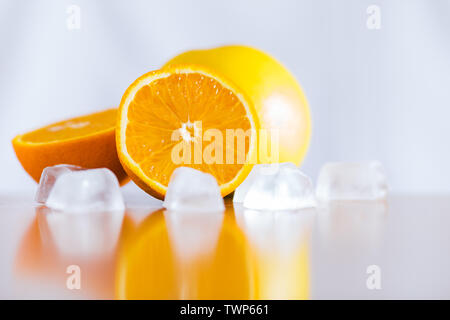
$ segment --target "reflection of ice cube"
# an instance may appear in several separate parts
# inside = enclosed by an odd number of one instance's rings
[[[361,162],[347,163],[343,162],[332,163],[328,163],[323,166],[320,172],[317,184],[316,194],[317,198],[323,201],[330,200],[372,200],[384,198],[387,194],[387,189],[386,178],[383,171],[382,165],[378,162],[373,161],[371,162]]]
[[[178,167],[173,173],[170,180],[163,205],[166,208],[173,211],[196,212],[207,212],[222,211],[225,209],[223,199],[220,192],[220,189],[215,179],[212,175],[187,167]]]
[[[42,173],[40,179],[38,189],[36,193],[35,200],[40,203],[45,203],[51,190],[56,182],[57,178],[63,174],[83,169],[79,167],[71,165],[66,165],[57,165],[45,168]]]
[[[315,206],[315,202],[311,180],[304,174],[292,163],[284,163],[280,164],[267,164],[255,166],[251,173],[244,183],[239,186],[235,193],[233,202],[243,202],[243,206],[248,209],[265,210],[293,210]]]
[[[184,260],[194,260],[200,257],[210,255],[216,246],[224,214],[214,214],[186,212],[177,212],[165,211],[165,219],[170,239],[173,246],[178,257]]]
[[[123,211],[117,211],[105,213],[101,212],[93,214],[84,215],[72,214],[61,214],[44,207],[37,208],[37,214],[41,237],[45,246],[54,247],[61,257],[70,258],[95,260],[99,260],[106,257],[114,251],[117,245],[124,215]]]
[[[45,204],[50,208],[57,210],[75,212],[110,211],[116,211],[124,210],[124,204],[119,185],[116,176],[109,169],[103,168],[101,169],[94,169],[74,171],[63,174],[58,177],[51,191]]]
[[[353,252],[360,256],[361,252],[367,252],[381,244],[382,237],[386,222],[388,209],[385,201],[338,201],[331,201],[328,206],[319,210],[318,219],[319,232],[321,236],[326,242],[332,252],[341,252],[335,248],[344,247],[347,254]]]
[[[314,220],[316,208],[306,208],[297,210],[285,211],[262,211],[245,209],[239,204],[234,204],[234,208],[238,225],[243,229],[252,245],[254,245],[261,253],[265,253],[269,256],[280,255],[286,254],[301,247],[309,238]]]
[[[243,209],[240,205],[235,203],[234,207],[236,215],[236,221],[249,240],[251,253],[255,253],[256,262],[255,266],[258,276],[257,296],[263,299],[306,299],[310,297],[309,282],[310,273],[309,268],[309,250],[311,234],[315,217],[315,208],[286,211],[260,211]]]

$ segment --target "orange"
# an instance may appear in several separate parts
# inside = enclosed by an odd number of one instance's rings
[[[256,161],[258,120],[252,104],[229,80],[214,73],[206,68],[193,65],[181,65],[159,70],[145,74],[133,82],[123,95],[119,109],[116,138],[119,157],[124,168],[133,181],[148,193],[158,198],[164,198],[171,174],[177,167],[186,166],[211,174],[216,178],[221,190],[222,196],[229,194],[244,180],[253,166],[252,159]]]
[[[120,183],[123,184],[129,180],[120,163],[117,154],[115,142],[115,129],[117,109],[109,109],[104,111],[59,122],[15,137],[12,142],[16,154],[23,167],[30,176],[38,183],[42,172],[46,167],[61,164],[68,164],[80,166],[84,168],[100,168],[104,167],[113,171],[116,175]]]
[[[261,128],[277,144],[278,150],[275,149],[273,154],[266,152],[266,148],[270,150],[269,139],[259,138],[258,162],[263,163],[290,162],[300,165],[306,154],[309,145],[311,133],[311,119],[309,105],[303,90],[299,83],[289,70],[273,57],[262,51],[251,47],[239,45],[231,45],[208,49],[187,51],[173,58],[166,63],[164,67],[180,64],[193,64],[205,67],[231,80],[250,100],[257,112]]]

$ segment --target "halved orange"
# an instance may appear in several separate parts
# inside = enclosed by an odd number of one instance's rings
[[[258,163],[292,162],[297,165],[301,164],[306,154],[310,141],[312,126],[309,104],[303,89],[292,73],[275,58],[269,54],[256,48],[240,45],[228,45],[214,48],[186,51],[174,57],[165,64],[163,68],[181,64],[193,64],[203,66],[214,71],[231,80],[251,101],[257,111],[261,129],[267,135],[266,139],[259,137],[259,143]],[[277,151],[273,153],[265,152],[271,145],[265,144],[273,139],[277,140]]]
[[[118,152],[121,163],[132,180],[146,192],[158,198],[164,197],[172,173],[177,167],[186,166],[211,174],[216,178],[223,196],[232,192],[247,176],[256,160],[257,150],[257,131],[259,124],[253,105],[231,82],[205,68],[192,65],[178,65],[145,74],[133,82],[123,95],[119,109],[116,138]],[[243,133],[247,134],[243,139],[238,135]],[[231,140],[226,140],[228,134]]]
[[[100,168],[104,167],[113,171],[121,184],[127,182],[128,178],[121,165],[117,155],[115,140],[115,129],[117,109],[109,109],[104,111],[59,122],[44,127],[15,137],[12,142],[16,154],[23,167],[36,182],[38,183],[42,172],[46,167],[61,164],[67,164],[80,166],[86,168]]]

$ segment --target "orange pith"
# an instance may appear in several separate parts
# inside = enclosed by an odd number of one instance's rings
[[[127,183],[128,178],[121,165],[117,155],[115,140],[115,127],[116,123],[117,109],[109,109],[104,111],[59,122],[44,127],[15,137],[12,142],[14,149],[19,160],[24,168],[37,183],[39,180],[42,172],[45,167],[61,164],[68,164],[80,166],[86,168],[100,168],[104,167],[113,171],[121,184]]]
[[[177,167],[186,166],[212,174],[217,180],[223,195],[230,194],[252,168],[249,162],[238,162],[238,151],[233,152],[233,161],[226,161],[227,149],[237,147],[237,142],[231,145],[226,143],[227,130],[240,130],[249,132],[256,127],[256,119],[252,107],[239,92],[223,79],[203,69],[184,66],[180,66],[148,73],[136,80],[124,94],[119,111],[117,135],[118,154],[125,169],[133,180],[147,192],[159,198],[164,196],[171,174]],[[204,157],[205,153],[216,157],[215,152],[209,153],[214,137],[207,141],[205,133],[212,130],[222,136],[222,156],[218,155],[215,161],[209,161]],[[243,151],[249,160],[255,151],[256,139],[255,135],[247,135]],[[184,162],[174,161],[172,152],[183,143],[189,146],[190,156],[181,153]]]

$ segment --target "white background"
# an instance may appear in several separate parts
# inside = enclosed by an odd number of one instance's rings
[[[35,184],[25,173],[16,159],[10,141],[15,135],[54,121],[117,105],[128,85],[141,74],[157,68],[174,55],[185,50],[237,43],[256,46],[274,55],[292,71],[304,88],[311,107],[313,119],[313,136],[311,146],[302,169],[314,178],[325,161],[378,159],[386,166],[392,191],[407,193],[446,193],[450,192],[450,19],[450,0],[307,0],[249,1],[239,0],[217,1],[104,1],[0,0],[0,193],[35,189]],[[81,29],[69,31],[66,26],[67,8],[71,3],[81,7]],[[381,8],[381,30],[369,30],[366,25],[368,15],[365,10],[373,3]]]

